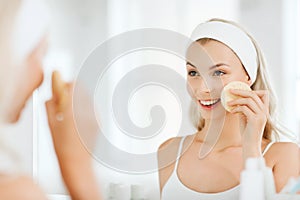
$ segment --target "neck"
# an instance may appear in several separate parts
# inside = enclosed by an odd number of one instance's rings
[[[214,149],[217,150],[224,149],[228,147],[241,146],[241,137],[239,123],[239,119],[238,115],[235,115],[228,113],[224,119],[215,119],[205,120],[205,124],[202,130],[197,133],[196,140],[208,146],[214,146]]]

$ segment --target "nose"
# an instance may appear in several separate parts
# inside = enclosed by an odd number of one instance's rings
[[[203,79],[201,79],[197,81],[197,86],[196,84],[194,92],[196,96],[196,97],[200,97],[204,95],[205,94],[210,93],[210,89],[207,82]]]

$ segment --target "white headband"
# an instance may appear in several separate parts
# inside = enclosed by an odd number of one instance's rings
[[[20,8],[16,18],[13,39],[13,48],[16,59],[22,60],[23,59],[36,48],[38,44],[45,35],[49,24],[49,16],[46,7],[42,4],[40,0],[22,0]]]
[[[258,64],[257,63],[257,56],[256,49],[252,41],[248,35],[242,30],[234,25],[228,23],[217,21],[209,21],[211,22],[202,23],[194,30],[191,38],[194,41],[204,38],[208,38],[213,39],[219,41],[223,43],[233,50],[239,58],[248,74],[251,80],[252,85],[256,80]]]

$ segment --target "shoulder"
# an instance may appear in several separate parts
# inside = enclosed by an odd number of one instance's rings
[[[195,134],[191,134],[189,135],[177,137],[173,137],[169,139],[164,142],[159,146],[158,150],[161,150],[168,147],[177,147],[178,149],[179,144],[184,137],[185,139],[185,141],[192,142],[193,138],[194,140]]]
[[[15,200],[19,199],[28,200],[46,200],[46,197],[41,190],[33,181],[31,178],[24,176],[14,177],[6,175],[1,175],[0,178],[0,199],[6,199]]]
[[[158,162],[160,169],[161,169],[163,165],[165,167],[173,163],[176,159],[180,141],[181,141],[182,137],[174,137],[167,140],[160,145],[157,152]]]
[[[281,158],[281,157],[298,156],[299,154],[299,147],[296,143],[290,142],[276,142],[271,146],[270,150],[270,154],[271,153],[277,156],[275,157]]]
[[[294,162],[298,161],[299,163],[299,147],[296,143],[290,142],[276,142],[272,144],[272,145],[267,152],[266,151],[265,157],[273,162],[274,165],[284,161]]]
[[[180,144],[184,138],[184,140],[183,147],[181,148],[186,148],[186,143],[190,143],[193,141],[194,135],[186,135],[188,136],[180,137],[174,137],[167,140],[160,145],[157,152],[158,158],[164,157],[165,160],[166,156],[168,158],[172,158],[172,161],[175,156],[175,158],[177,157]]]
[[[266,154],[265,156],[267,163],[273,163],[270,165],[271,164],[267,165],[273,169],[273,170],[277,191],[280,191],[287,182],[291,177],[297,177],[299,174],[300,165],[299,147],[297,144],[290,142],[276,142],[271,146],[269,150]]]
[[[179,144],[179,143],[182,138],[183,137],[173,137],[169,139],[164,142],[159,146],[158,150],[162,150],[162,149],[166,148],[171,145],[173,146],[177,144]]]
[[[157,156],[159,176],[160,189],[161,193],[164,186],[170,177],[174,169],[177,158],[178,151],[180,140],[181,142],[182,137],[174,137],[167,140],[160,145],[158,149]]]
[[[299,158],[300,160],[299,153],[299,147],[297,144],[290,142],[278,142],[274,144],[273,151],[277,158],[277,163],[274,164],[279,164],[279,163],[287,165],[293,165],[297,166],[297,169],[299,169]]]

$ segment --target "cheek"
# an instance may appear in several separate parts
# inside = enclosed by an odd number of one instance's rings
[[[195,96],[196,84],[195,80],[193,80],[188,78],[186,83],[186,87],[189,94],[193,99]]]
[[[43,81],[43,77],[42,60],[40,57],[36,56],[32,56],[31,58],[30,56],[28,62],[27,67],[27,71],[30,72],[30,75],[29,75],[32,81],[33,87],[34,85],[36,89],[42,82]]]
[[[220,95],[218,96],[221,96],[222,91],[224,87],[223,85],[215,89],[215,92]]]
[[[220,92],[221,94],[221,92],[224,87],[224,80],[222,78],[218,77],[210,77],[206,78],[206,85],[207,89],[211,94],[213,97],[217,97]]]
[[[29,78],[28,83],[28,90],[29,90],[28,92],[30,93],[29,96],[31,95],[33,91],[39,87],[43,81],[44,77],[43,71],[41,67],[41,65],[37,66],[31,66],[29,71],[30,72],[31,72],[28,77]]]
[[[193,91],[191,87],[187,81],[186,86],[186,88],[190,96],[193,97]]]
[[[31,60],[25,67],[22,79],[23,81],[22,85],[24,93],[23,94],[23,101],[27,101],[27,100],[32,94],[34,90],[38,88],[41,84],[43,80],[44,77],[41,62],[38,60]]]
[[[236,70],[232,73],[231,74],[228,78],[227,82],[238,81],[247,82],[248,80],[248,76],[245,70],[242,68],[243,69],[238,69]]]

